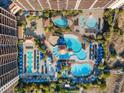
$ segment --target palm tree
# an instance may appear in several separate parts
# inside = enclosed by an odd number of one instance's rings
[[[119,9],[118,8],[116,12],[115,10],[115,14],[113,20],[111,24],[112,24],[111,32],[110,39],[112,39],[113,35],[113,32],[115,24],[116,21],[119,13]],[[111,42],[112,40],[109,41]]]

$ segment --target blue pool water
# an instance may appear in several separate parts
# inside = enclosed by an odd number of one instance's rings
[[[87,20],[86,25],[90,28],[95,28],[97,23],[96,19],[92,17],[90,19],[90,16]]]
[[[70,57],[71,56],[67,53],[65,54],[61,54],[59,55],[59,59],[69,59]]]
[[[82,16],[80,16],[79,19],[79,24],[82,28],[85,24],[85,18]]]
[[[88,76],[92,71],[92,66],[90,64],[86,63],[82,64],[74,64],[71,69],[72,76],[73,75],[78,77],[83,76]]]
[[[79,60],[83,60],[86,59],[87,56],[85,51],[82,49],[82,47],[81,43],[76,36],[72,35],[65,35],[64,38],[68,49],[72,49],[74,53],[72,54],[75,55],[76,55]],[[63,54],[59,54],[58,51],[59,51],[57,46],[53,48],[53,54],[60,59],[68,59],[71,57],[69,56],[73,56],[68,54],[70,53]]]
[[[86,53],[82,50],[77,53],[74,54],[79,58],[77,59],[82,60],[86,59]]]
[[[27,54],[27,65],[28,63],[27,71],[28,73],[32,73],[32,68],[33,58],[33,54],[32,53],[34,52],[28,51]]]
[[[76,53],[80,51],[82,47],[82,46],[80,42],[76,37],[66,36],[65,34],[64,38],[66,42],[68,48],[70,48]]]
[[[86,54],[82,48],[81,42],[80,42],[76,36],[72,35],[66,35],[64,36],[66,43],[67,47],[72,49],[74,53],[74,56],[75,54],[78,58],[78,59],[82,60],[86,59]]]
[[[54,25],[58,26],[59,27],[64,28],[68,26],[68,20],[66,18],[62,17],[61,18],[57,18],[53,20]]]
[[[40,52],[40,60],[44,59],[43,58],[43,54],[44,53]]]

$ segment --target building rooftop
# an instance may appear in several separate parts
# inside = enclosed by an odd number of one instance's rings
[[[19,6],[16,9],[13,7],[15,10],[16,11],[18,10],[19,12],[19,8],[23,9],[23,10],[36,11],[46,10],[50,9],[57,10],[65,9],[69,10],[73,9],[74,11],[74,9],[78,10],[83,9],[101,9],[110,8],[114,9],[112,8],[117,8],[123,5],[124,4],[124,0],[14,0],[12,4],[16,5],[15,7]],[[11,7],[10,10],[12,9]]]

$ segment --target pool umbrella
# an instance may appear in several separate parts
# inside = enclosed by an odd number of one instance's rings
[[[90,48],[93,48],[92,42],[90,42]]]

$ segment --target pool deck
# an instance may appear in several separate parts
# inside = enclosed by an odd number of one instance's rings
[[[84,13],[77,16],[73,17],[67,19],[70,27],[70,29],[72,25],[74,29],[71,29],[74,31],[70,32],[63,32],[64,36],[67,36],[78,39],[81,43],[83,46],[84,40],[82,36],[85,34],[85,28],[86,26],[75,25],[73,24],[74,20],[78,18],[79,21],[79,19],[82,15],[85,19],[86,20],[89,16],[89,12],[91,11],[84,11]],[[38,35],[44,34],[46,38],[45,43],[45,44],[51,52],[53,52],[53,48],[55,44],[56,44],[59,37],[57,37],[59,36],[55,37],[52,35],[52,31],[51,33],[50,31],[48,35],[47,32],[44,32],[44,22],[41,22],[46,20],[39,19],[37,20],[36,21],[37,25],[38,23],[36,30],[33,32],[36,32],[37,36]],[[34,69],[34,50],[38,50],[37,46],[36,45],[31,43],[32,44],[27,44],[29,43],[25,44],[24,45],[24,54],[28,55],[27,54],[28,51],[32,51],[32,55],[33,53],[32,58],[33,62],[32,63],[32,73],[34,73],[38,71],[39,72],[42,72],[42,65],[43,67],[45,62],[43,60],[39,61],[39,69],[37,70],[38,69]],[[91,44],[88,44],[90,42],[85,42],[87,43],[86,47],[84,50],[82,47],[82,49],[86,54],[87,55],[85,59],[83,60],[79,60],[78,58],[76,59],[77,58],[73,59],[76,61],[71,64],[83,64],[87,63],[91,65],[92,65],[92,67],[94,66],[95,62],[95,60],[91,60],[89,57],[90,52],[89,45]],[[60,58],[56,58],[54,55],[53,57],[53,61],[52,65],[55,69],[56,65],[56,64],[59,59]],[[100,15],[94,11],[95,12],[91,12],[93,13],[93,17],[97,18],[95,19],[98,20],[99,16],[101,19],[101,15]],[[33,49],[26,49],[25,46],[33,46]],[[27,19],[28,23],[27,21],[27,26],[30,27],[30,21],[28,20]],[[68,52],[68,50],[63,50],[58,52],[62,52],[64,54],[63,52],[66,52],[64,51]],[[52,18],[52,20],[56,18],[58,18],[61,16],[56,16],[58,17]],[[26,63],[26,69],[28,66],[27,61]],[[47,66],[48,65],[50,64],[46,62]],[[79,32],[76,32],[76,30],[79,30]],[[47,21],[49,21],[48,19]],[[48,23],[47,25],[49,25]],[[44,68],[43,70],[45,70]],[[79,25],[79,22],[78,23]],[[34,41],[33,42],[34,44]],[[37,57],[37,54],[36,55]]]
[[[42,71],[41,68],[42,65],[44,65],[44,61],[43,63],[42,60],[41,61],[39,57],[39,70],[35,69],[34,68],[34,61],[35,63],[34,59],[35,61],[34,53],[35,49],[37,51],[38,50],[39,51],[37,47],[35,45],[33,39],[32,42],[25,42],[23,43],[24,53],[23,55],[26,55],[26,57],[27,57],[27,55],[27,54],[29,51],[32,52],[32,65],[31,63],[32,66],[31,71],[32,69],[32,73],[37,72],[37,71],[40,72]],[[27,58],[26,59],[26,62],[24,62],[26,65],[26,69],[28,69],[28,64],[29,66],[28,62],[28,58]],[[25,47],[32,47],[32,49],[29,49]],[[36,52],[36,56],[37,58],[37,54]],[[39,53],[38,52],[38,54],[39,54]]]
[[[33,61],[32,66],[32,73],[36,72],[39,71],[37,72],[42,72],[42,68],[40,67],[44,66],[44,62],[42,61],[39,62],[39,70],[35,69],[34,68],[34,50],[38,50],[36,46],[34,46],[36,45],[31,43],[30,45],[28,41],[28,43],[24,43],[24,54],[27,54],[28,51],[32,51],[33,53],[33,58],[32,56]],[[90,60],[89,55],[89,44],[84,51],[83,49],[84,53],[85,51],[87,55],[86,59],[83,60],[75,59],[77,61],[72,64],[81,64],[88,63],[92,65],[93,67],[94,65],[94,60]],[[84,42],[81,35],[76,34],[75,36],[70,34],[67,34],[64,36],[68,35],[66,36],[70,36],[77,39],[82,43]],[[53,51],[53,47],[50,43],[50,41],[49,43],[46,39],[45,42],[45,43],[50,51]],[[56,65],[57,60],[59,60],[59,59],[55,57],[53,57],[53,61],[54,61],[52,65],[54,68]],[[26,46],[33,46],[33,49],[29,50],[31,49],[26,49]],[[26,61],[26,63],[26,68],[28,65]]]

